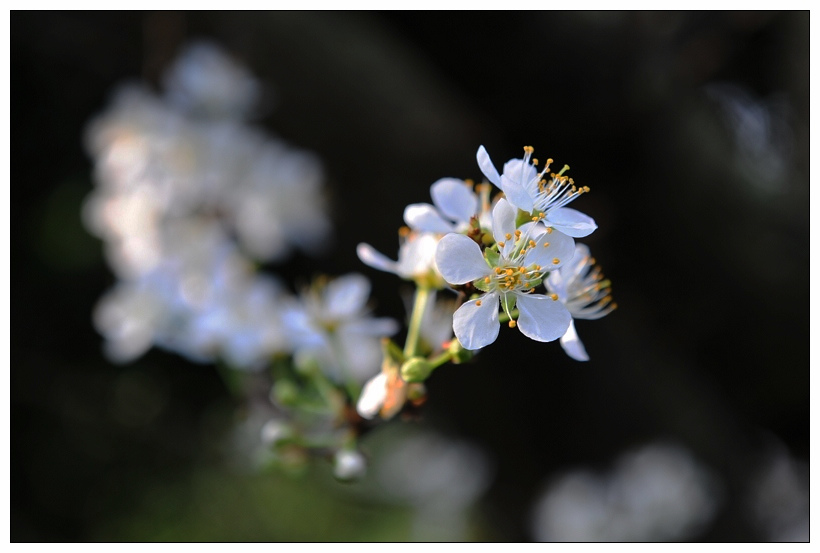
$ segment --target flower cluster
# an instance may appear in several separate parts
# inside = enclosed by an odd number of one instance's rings
[[[525,148],[523,158],[508,160],[500,175],[482,145],[477,152],[478,165],[488,182],[443,178],[430,186],[431,203],[416,203],[405,207],[396,261],[363,242],[356,249],[362,263],[415,284],[403,347],[389,338],[401,330],[395,319],[373,317],[369,308],[370,282],[362,274],[318,278],[296,295],[279,277],[257,270],[260,263],[281,261],[295,248],[311,254],[326,244],[330,228],[323,199],[323,169],[313,154],[295,149],[247,124],[262,88],[247,70],[211,44],[195,44],[184,51],[165,76],[165,94],[159,97],[136,85],[119,90],[111,107],[88,126],[87,147],[94,160],[96,188],[83,207],[87,228],[101,238],[117,282],[98,305],[93,316],[111,359],[127,363],[156,345],[197,361],[226,367],[226,381],[249,405],[246,425],[266,454],[258,458],[281,465],[300,466],[313,454],[333,460],[335,475],[343,480],[361,476],[366,465],[358,440],[377,420],[415,412],[426,400],[425,380],[442,364],[464,362],[497,339],[502,322],[539,342],[558,341],[573,359],[588,360],[573,320],[599,318],[614,310],[609,286],[585,246],[574,242],[597,229],[591,217],[566,206],[590,189],[576,186],[564,169],[550,173],[551,159],[539,170],[531,147]]]
[[[94,324],[106,339],[105,351],[114,362],[134,361],[155,345],[199,362],[220,364],[246,380],[236,391],[268,418],[258,429],[257,439],[279,453],[278,459],[296,459],[313,450],[336,452],[339,476],[351,475],[351,458],[357,453],[347,406],[358,397],[362,382],[378,373],[382,364],[382,340],[398,331],[395,320],[372,317],[368,308],[370,283],[362,274],[348,274],[337,279],[321,278],[297,295],[290,292],[280,278],[257,271],[258,263],[283,261],[293,249],[316,254],[327,241],[330,229],[323,194],[323,169],[315,154],[295,149],[245,122],[260,95],[261,87],[248,71],[211,43],[198,43],[186,48],[165,75],[165,95],[157,96],[138,84],[119,89],[107,111],[92,121],[87,130],[87,148],[94,161],[95,189],[85,202],[83,215],[87,228],[103,240],[106,257],[117,281],[98,303],[94,313]],[[261,396],[255,388],[261,377],[269,383]]]
[[[593,319],[603,317],[617,306],[611,301],[609,281],[604,279],[585,245],[575,243],[575,238],[587,236],[598,227],[592,218],[566,205],[590,190],[576,185],[566,174],[568,165],[557,173],[550,172],[551,158],[539,172],[532,147],[525,147],[523,159],[509,159],[500,175],[482,145],[477,152],[478,167],[490,183],[500,189],[493,199],[491,185],[443,177],[430,188],[433,204],[419,203],[408,205],[404,212],[405,227],[400,230],[401,244],[397,261],[390,260],[366,244],[360,244],[356,252],[365,264],[417,283],[417,297],[409,324],[408,342],[402,352],[397,347],[385,359],[381,373],[367,382],[357,406],[361,417],[393,417],[407,399],[408,388],[425,380],[435,368],[446,362],[461,362],[474,352],[493,343],[499,335],[501,321],[539,343],[559,340],[569,357],[583,362],[589,358],[575,330],[574,319]],[[424,317],[433,309],[447,312],[439,320],[451,318],[455,340],[449,340],[429,343],[426,352],[416,347],[417,336],[429,323]],[[456,303],[433,308],[430,300],[446,285],[459,294]]]

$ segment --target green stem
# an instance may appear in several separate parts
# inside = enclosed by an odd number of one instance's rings
[[[510,320],[510,316],[505,313],[501,313],[499,316],[499,323],[504,323],[509,321]],[[517,309],[515,309],[511,311],[510,315],[512,315],[512,317],[517,319],[519,312]]]
[[[418,286],[415,293],[415,297],[404,350],[404,356],[408,359],[417,355],[418,344],[420,336],[420,329],[430,291],[430,288],[425,286]]]
[[[452,354],[448,351],[444,351],[438,356],[434,358],[429,360],[429,362],[432,366],[432,370],[452,360]]]

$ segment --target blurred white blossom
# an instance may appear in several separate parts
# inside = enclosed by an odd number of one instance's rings
[[[256,275],[252,261],[278,261],[296,248],[315,253],[324,247],[330,226],[326,216],[321,164],[313,154],[297,150],[242,122],[259,97],[260,88],[249,72],[212,44],[197,43],[185,50],[165,75],[165,97],[155,95],[141,85],[128,85],[118,90],[109,108],[87,126],[86,146],[94,161],[95,190],[84,204],[83,217],[88,229],[103,240],[106,257],[119,282],[103,297],[95,312],[95,326],[107,338],[106,351],[114,361],[134,360],[154,344],[197,360],[212,360],[219,355],[236,368],[255,368],[272,354],[291,350],[280,316],[284,293],[274,280]]]
[[[748,498],[749,512],[755,527],[762,529],[765,539],[772,542],[808,542],[810,537],[809,506],[810,508],[809,469],[807,464],[791,457],[783,447],[779,446],[768,454],[766,461],[757,469],[751,483],[751,488]]]
[[[584,470],[575,470],[560,476],[549,484],[538,500],[532,512],[531,526],[534,539],[538,541],[606,541],[627,542],[650,541],[679,541],[694,537],[713,519],[720,502],[720,489],[711,471],[695,460],[687,450],[675,445],[653,444],[620,456],[610,474],[597,474]]]
[[[398,331],[399,327],[395,320],[387,318],[372,318],[367,307],[370,291],[370,281],[361,274],[348,274],[326,283],[316,283],[302,294],[299,301],[290,302],[284,310],[283,319],[296,354],[297,363],[301,364],[314,360],[327,375],[339,383],[351,379],[361,383],[375,375],[380,369],[382,358],[381,338],[389,336]]]
[[[259,83],[246,68],[239,64],[213,43],[205,42],[194,42],[185,47],[165,74],[163,81],[168,102],[183,111],[206,116],[243,117],[256,107],[261,92]]]
[[[461,541],[467,538],[470,509],[490,485],[492,474],[492,467],[486,454],[475,445],[428,431],[419,431],[393,442],[390,448],[379,457],[375,476],[384,493],[395,500],[413,505],[416,509],[413,538],[422,541]]]

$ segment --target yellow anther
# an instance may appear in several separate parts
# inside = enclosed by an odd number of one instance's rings
[[[534,152],[534,148],[531,146],[525,146],[524,149],[525,153],[531,154]]]
[[[512,235],[510,233],[506,233],[505,236],[506,239],[508,240],[512,238]]]
[[[471,187],[475,186],[474,185],[474,181],[471,179],[464,179],[464,183]]]
[[[543,247],[546,248],[550,246],[550,242],[544,242]]]
[[[500,274],[502,272],[501,268],[497,267],[495,267],[494,271],[496,274]]]
[[[485,277],[484,280],[485,283],[488,284],[491,282],[491,278],[489,277]]]
[[[480,307],[482,305],[482,301],[481,300],[477,300],[475,305]]]
[[[505,270],[507,275],[512,275],[514,271],[510,268],[509,268]]]
[[[554,229],[551,227],[547,227],[546,232],[547,234],[551,234],[552,233]]]
[[[541,266],[539,265],[535,265],[535,269],[536,271],[540,271],[541,270]]]
[[[548,165],[552,164],[555,161],[551,158],[548,158],[547,162],[545,163]]]
[[[554,293],[549,296],[553,301],[557,301],[559,299],[557,294]]]
[[[519,238],[521,234],[521,231],[520,230],[516,230],[515,233],[516,238]]]
[[[398,232],[400,237],[405,237],[409,235],[411,231],[410,227],[405,226],[403,226],[399,228]]]
[[[532,286],[533,285],[529,282],[526,282],[525,285],[526,288],[528,288]]]
[[[536,244],[534,240],[530,239],[529,242],[529,246],[531,247],[535,247]]]
[[[559,258],[554,258],[552,261],[552,263],[556,265],[561,263]]]
[[[505,242],[498,242],[499,247],[503,248],[507,245],[506,244]]]
[[[515,328],[516,326],[516,321],[514,320],[510,320],[508,324],[509,328]]]
[[[534,222],[536,222],[540,219],[537,217],[533,217],[530,219]]]
[[[615,309],[619,306],[618,305],[617,303],[612,303],[610,307],[610,309],[614,310]]]
[[[543,212],[539,212],[539,218],[543,218],[545,217],[545,213]]]

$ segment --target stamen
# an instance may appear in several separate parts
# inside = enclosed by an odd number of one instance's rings
[[[482,305],[482,301],[481,300],[477,300],[475,305],[480,307]]]
[[[514,320],[510,320],[508,324],[509,328],[515,328],[516,326],[516,321]]]
[[[559,298],[557,294],[554,293],[549,296],[553,301],[557,301]]]
[[[556,265],[561,263],[559,258],[554,258],[552,261],[552,263]]]

